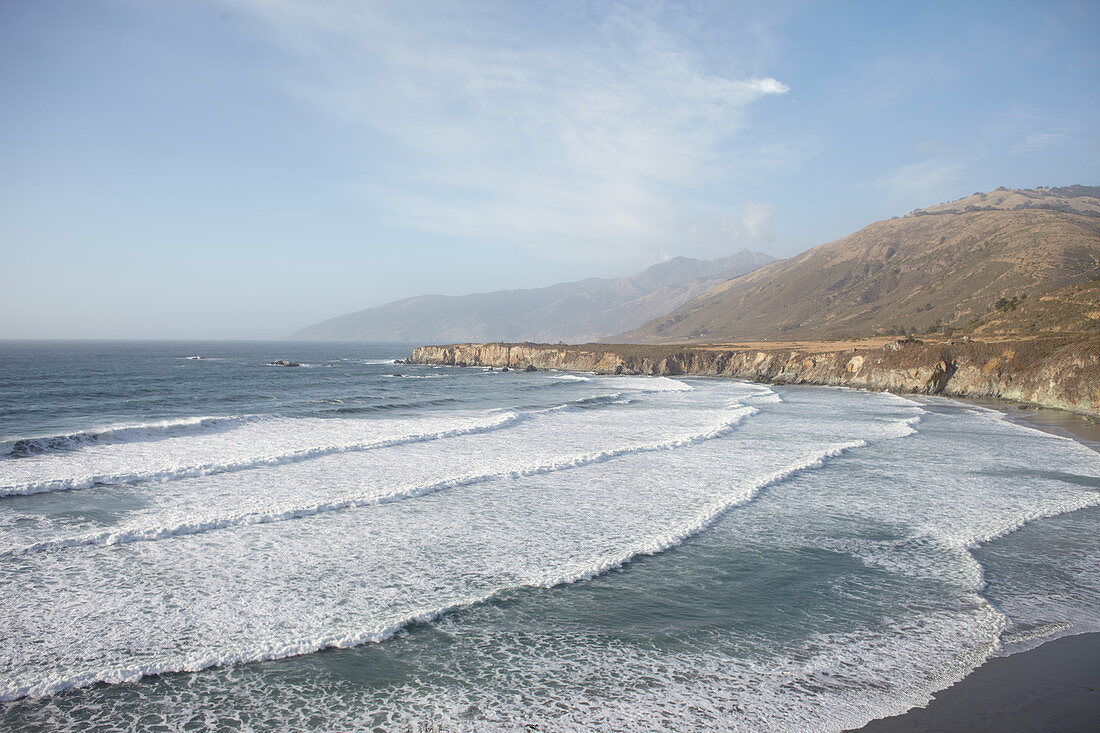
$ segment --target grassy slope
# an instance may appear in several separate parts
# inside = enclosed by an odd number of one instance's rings
[[[636,342],[704,342],[755,339],[836,339],[906,331],[926,332],[940,325],[960,328],[995,311],[998,300],[1037,295],[1100,275],[1100,200],[1092,196],[1067,197],[1039,191],[1005,191],[974,195],[960,201],[920,210],[901,218],[877,222],[852,235],[721,284],[670,314],[612,340]],[[1087,193],[1100,193],[1100,189],[1083,189]]]

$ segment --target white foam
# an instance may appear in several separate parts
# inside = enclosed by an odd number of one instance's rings
[[[29,456],[56,451],[72,451],[91,445],[127,442],[137,442],[218,429],[228,429],[264,419],[257,415],[236,416],[197,416],[136,423],[115,424],[67,434],[13,439],[0,443],[0,456],[23,458]]]
[[[328,455],[369,450],[513,427],[517,422],[547,409],[518,413],[437,413],[426,416],[359,419],[293,418],[242,422],[233,430],[156,441],[143,445],[90,445],[78,453],[55,453],[9,461],[0,461],[0,496],[34,494],[155,481],[172,481],[313,460]],[[609,392],[573,399],[549,410],[573,410],[605,404],[628,404],[623,392]],[[358,408],[340,407],[340,411],[354,411]]]
[[[128,544],[133,542],[152,541],[247,525],[266,524],[413,498],[452,488],[503,479],[548,474],[603,462],[625,455],[672,450],[725,436],[745,419],[758,411],[753,406],[730,410],[721,422],[701,432],[660,441],[607,449],[484,473],[450,476],[433,481],[347,497],[334,501],[284,508],[277,511],[245,513],[180,523],[172,525],[131,527],[37,542],[32,544],[0,550],[0,555],[16,555],[83,546]]]
[[[732,654],[713,643],[664,650],[605,636],[513,638],[465,613],[443,624],[456,646],[467,645],[486,678],[457,663],[446,679],[465,683],[461,690],[426,682],[363,692],[362,705],[346,699],[319,713],[326,727],[343,728],[344,714],[390,715],[370,727],[393,727],[418,710],[461,728],[499,729],[523,721],[546,729],[717,728],[752,730],[841,730],[921,704],[996,650],[1006,619],[979,597],[981,568],[967,548],[1026,522],[1080,505],[1096,493],[1072,481],[1023,473],[1035,465],[1070,478],[1100,473],[1100,459],[1036,431],[1022,432],[971,414],[941,415],[869,393],[784,389],[781,402],[736,383],[700,384],[695,391],[631,394],[638,401],[619,410],[558,409],[541,413],[511,428],[261,469],[254,472],[172,483],[172,493],[196,516],[246,496],[271,509],[291,495],[332,495],[341,476],[393,476],[402,471],[471,482],[422,493],[417,501],[378,502],[264,524],[246,524],[158,541],[10,555],[0,565],[0,593],[12,602],[1,611],[0,655],[16,661],[0,682],[3,700],[181,669],[195,669],[383,640],[412,620],[426,621],[522,586],[547,587],[593,577],[641,555],[665,552],[709,527],[755,551],[766,533],[780,550],[803,547],[849,553],[893,578],[921,577],[927,593],[944,593],[941,607],[899,604],[898,618],[868,617],[842,633],[806,633],[792,653]],[[164,520],[168,497],[151,496],[147,520]],[[463,455],[495,470],[467,473]],[[11,547],[15,527],[0,527]],[[576,453],[575,446],[597,444],[601,449]],[[491,643],[492,659],[478,651]]]
[[[221,436],[196,436],[186,441],[164,440],[149,448],[124,444],[111,446],[112,450],[87,450],[80,456],[60,456],[51,454],[0,463],[0,496],[24,495],[85,489],[100,485],[116,485],[197,477],[297,462],[332,454],[374,449],[406,443],[421,442],[457,435],[501,429],[523,417],[516,413],[490,415],[468,415],[424,418],[416,421],[384,420],[333,420],[310,418],[267,420],[258,425],[243,422],[237,430]],[[236,454],[230,460],[213,458],[227,454]],[[302,446],[303,439],[314,444]]]
[[[614,377],[602,377],[606,381],[613,381],[615,388],[651,392],[680,392],[693,391],[694,387],[681,381],[663,376],[616,376]]]
[[[612,455],[593,455],[577,468],[587,473],[566,485],[541,483],[535,470],[468,487],[465,495],[448,492],[436,504],[417,508],[410,502],[389,503],[390,513],[343,512],[280,525],[275,535],[262,526],[143,544],[147,551],[67,553],[61,569],[51,553],[10,560],[6,567],[31,561],[47,585],[58,570],[73,583],[56,595],[45,615],[17,615],[20,634],[45,620],[83,614],[86,624],[59,649],[65,635],[52,634],[47,653],[52,662],[36,665],[0,686],[0,699],[47,694],[100,681],[129,682],[143,675],[274,658],[385,639],[411,621],[424,621],[524,585],[548,586],[592,577],[641,553],[657,553],[698,532],[723,511],[754,496],[763,485],[813,466],[851,446],[834,446],[808,452],[791,462],[776,454],[766,461],[783,467],[744,477],[723,491],[694,481],[672,502],[653,502],[683,478],[682,469],[712,474],[689,450],[708,445],[755,409],[747,407],[705,435],[689,436],[621,455],[630,462],[609,473],[602,468]],[[143,611],[130,600],[131,589],[154,594],[163,582],[170,582],[179,606],[151,625],[132,625],[125,620]],[[180,612],[214,623],[220,632],[196,647],[178,647]],[[207,610],[196,607],[188,598],[227,581],[234,590]],[[299,564],[337,561],[357,579],[336,577],[302,569]],[[271,573],[291,573],[311,587],[289,595],[272,584]],[[112,658],[126,649],[116,663],[87,665],[89,645]],[[415,516],[431,522],[412,535],[392,531]],[[735,461],[741,471],[760,461],[761,456],[750,450]],[[574,495],[559,506],[548,500],[564,488]],[[622,476],[637,476],[643,484],[628,490]],[[278,631],[285,623],[295,628],[289,639]],[[401,546],[415,552],[405,558],[394,554]],[[707,451],[707,456],[722,456],[728,446]],[[456,554],[450,548],[457,541],[467,548]],[[36,602],[35,597],[23,596],[18,606]],[[401,591],[386,590],[393,581]],[[228,565],[217,558],[233,557]]]

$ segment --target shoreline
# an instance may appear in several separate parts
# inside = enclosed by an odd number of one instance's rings
[[[1005,400],[958,397],[948,397],[963,403],[974,404],[1001,412],[1011,421],[1048,433],[1072,439],[1100,452],[1100,421],[1093,417],[1056,408],[1045,407]]]
[[[472,343],[414,348],[408,363],[459,366],[484,366],[522,370],[559,370],[631,375],[675,376],[684,375],[729,377],[764,383],[834,386],[906,394],[920,394],[969,399],[1001,400],[1063,410],[1100,419],[1100,392],[1093,386],[1100,383],[1100,340],[1056,336],[1027,340],[923,340],[911,338],[888,341],[869,339],[859,342],[784,342],[719,345],[546,344]]]
[[[901,714],[873,720],[851,733],[930,733],[934,731],[1067,731],[1100,730],[1100,632],[1084,632],[1052,637],[1037,646],[1003,656],[992,656],[960,681],[935,693],[926,706],[913,708]],[[948,397],[963,404],[972,404],[1001,412],[1007,420],[1074,440],[1100,452],[1100,423],[1086,416],[1054,408],[1043,408],[1002,400]]]
[[[1004,657],[992,657],[960,681],[936,693],[926,706],[912,709],[900,715],[873,720],[860,728],[850,730],[862,733],[929,733],[933,731],[986,731],[990,733],[1006,731],[1080,731],[1100,729],[1100,633],[1084,633],[1056,638],[1030,650]]]
[[[935,693],[927,704],[894,716],[872,720],[863,727],[850,730],[862,733],[929,733],[933,731],[1067,731],[1100,730],[1100,632],[1083,632],[1053,637],[1031,648],[1003,656],[992,656],[960,681]],[[963,404],[972,404],[1001,412],[1007,420],[1074,440],[1100,452],[1100,425],[1092,418],[1058,409],[1023,406],[1012,401],[950,397]]]
[[[857,729],[861,733],[912,733],[938,731],[1057,731],[1100,730],[1100,631],[1055,636],[1031,648],[1004,656],[992,656],[957,683],[936,692],[926,706],[911,709],[898,715],[876,719]],[[938,396],[1000,412],[1006,420],[1071,439],[1100,453],[1100,423],[1094,413],[1084,414],[1029,400],[987,395],[952,394],[946,390],[937,390]],[[568,354],[569,347],[525,347],[519,356],[529,364],[540,361],[541,369],[627,374],[620,354],[611,352]],[[639,364],[625,362],[634,373],[740,378],[750,381],[869,389],[868,385],[755,378],[716,370],[684,369],[682,363],[669,363],[667,355],[661,362],[651,363],[652,357]],[[502,366],[498,363],[483,364],[483,350],[463,350],[454,346],[431,353],[426,349],[414,355],[413,361],[467,365]],[[503,364],[516,368],[511,347],[506,347]],[[879,389],[901,395],[914,394],[914,389]],[[538,359],[540,350],[558,357],[549,362]],[[472,357],[466,364],[458,363],[463,356]],[[492,354],[494,363],[500,355]]]

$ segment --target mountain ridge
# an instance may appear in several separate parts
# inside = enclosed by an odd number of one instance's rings
[[[605,342],[648,343],[696,343],[768,338],[799,339],[835,339],[958,328],[996,309],[997,305],[1100,276],[1100,187],[1072,186],[1059,188],[1001,189],[914,211],[906,216],[875,222],[850,235],[719,284],[675,310],[637,328],[601,340]]]
[[[425,341],[498,340],[588,341],[631,328],[672,309],[726,279],[739,275],[776,260],[768,255],[746,250],[712,261],[677,256],[626,278],[591,278],[539,288],[502,290],[458,296],[419,295],[332,318],[296,331],[290,338],[309,340],[404,342]]]

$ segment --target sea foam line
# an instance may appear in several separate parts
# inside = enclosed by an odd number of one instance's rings
[[[708,504],[691,519],[668,533],[636,544],[591,566],[575,568],[555,575],[545,575],[517,585],[499,587],[479,595],[466,597],[441,607],[414,611],[382,627],[339,636],[330,635],[308,640],[221,655],[192,655],[176,663],[159,663],[93,672],[58,679],[54,676],[18,685],[9,685],[0,689],[0,703],[30,696],[39,697],[104,682],[114,684],[135,682],[143,677],[176,672],[195,672],[212,667],[272,660],[313,653],[329,648],[346,648],[385,641],[410,625],[435,621],[446,614],[488,602],[508,591],[523,587],[546,588],[588,580],[624,565],[636,557],[658,554],[676,546],[705,529],[731,508],[748,502],[769,485],[782,481],[800,472],[825,465],[827,460],[852,449],[868,445],[864,439],[831,446],[806,457],[789,466],[767,475],[742,491],[717,498]],[[742,419],[756,409],[746,407]]]
[[[235,527],[281,522],[329,513],[390,503],[435,493],[448,489],[484,483],[489,481],[546,474],[605,462],[624,455],[673,450],[722,437],[730,433],[746,418],[759,412],[758,408],[745,406],[734,410],[725,420],[706,431],[673,439],[582,454],[517,469],[478,474],[469,474],[403,488],[388,494],[350,497],[337,501],[295,507],[279,512],[242,514],[199,522],[182,522],[173,526],[109,531],[41,542],[3,550],[0,556],[16,556],[45,551],[79,547],[113,545],[159,540]]]
[[[0,487],[0,496],[28,495],[61,491],[80,490],[97,486],[130,484],[151,481],[164,481],[205,476],[297,462],[334,454],[369,450],[471,434],[489,432],[507,427],[529,417],[531,414],[506,413],[495,417],[489,423],[445,430],[410,434],[388,439],[339,445],[320,446],[279,455],[251,458],[243,461],[197,465],[143,473],[102,474]]]
[[[263,420],[264,416],[254,415],[234,416],[197,416],[175,420],[169,419],[144,423],[125,424],[108,426],[98,429],[59,435],[14,439],[0,444],[0,456],[18,458],[58,451],[73,451],[85,446],[96,444],[141,442],[147,440],[155,440],[167,434],[168,436],[210,430],[214,428],[227,429]]]
[[[488,423],[445,430],[417,433],[381,440],[322,446],[271,456],[264,456],[233,462],[202,464],[142,473],[98,474],[0,486],[0,497],[28,495],[61,491],[81,490],[101,486],[123,485],[153,481],[167,481],[205,476],[304,461],[333,454],[371,450],[472,434],[485,433],[506,428],[542,413],[590,408],[594,405],[628,404],[620,392],[606,395],[594,395],[576,399],[558,406],[530,411],[505,412],[494,416]]]

